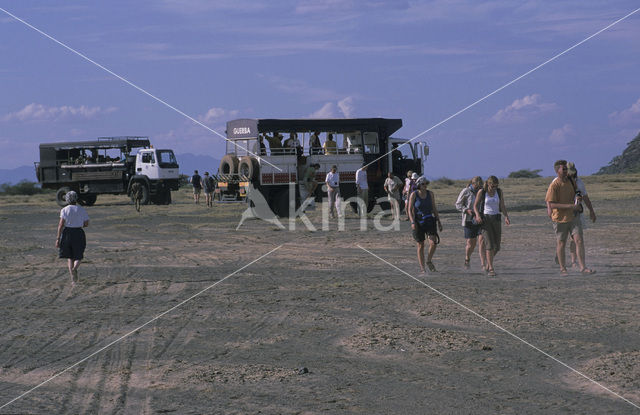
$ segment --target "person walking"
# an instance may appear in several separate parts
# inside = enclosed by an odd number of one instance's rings
[[[578,263],[580,270],[583,274],[593,274],[595,271],[586,267],[584,259],[584,249],[581,229],[576,223],[576,216],[575,212],[581,208],[582,196],[577,194],[577,190],[568,177],[568,168],[566,160],[559,160],[554,163],[554,168],[557,176],[550,184],[546,194],[545,200],[550,211],[554,230],[556,237],[556,253],[558,261],[560,267],[561,275],[567,276],[568,272],[565,264],[565,250],[567,238],[570,234],[576,245]]]
[[[581,196],[582,200],[589,210],[589,215],[592,222],[596,222],[596,215],[585,186],[582,180],[578,177],[578,173],[574,162],[568,162],[567,164],[569,180],[573,182],[577,191],[576,194]],[[583,258],[585,257],[584,250],[584,230],[588,226],[584,216],[583,209],[579,209],[574,212],[576,216],[576,225],[580,228],[579,232],[582,236],[583,241],[581,254]],[[571,267],[579,267],[577,260],[578,255],[576,242],[571,238],[569,250],[572,262]]]
[[[338,217],[342,217],[342,212],[340,211],[339,200],[340,198],[339,181],[340,180],[336,165],[333,165],[330,171],[326,176],[325,183],[327,187],[327,190],[329,202],[329,209],[331,217],[336,218],[336,210]]]
[[[193,187],[193,193],[194,201],[197,205],[199,203],[200,195],[202,187],[203,187],[202,180],[201,176],[198,174],[198,170],[194,170],[194,174],[191,178],[190,181]]]
[[[69,204],[60,210],[60,218],[58,226],[55,246],[59,249],[59,258],[67,258],[72,287],[74,287],[78,281],[78,268],[83,257],[86,246],[86,237],[83,228],[89,226],[89,217],[85,209],[77,204],[78,196],[75,191],[70,191],[65,196],[65,200]]]
[[[481,225],[474,221],[474,203],[478,192],[483,186],[483,180],[479,175],[470,180],[469,184],[461,191],[455,203],[456,209],[462,212],[462,225],[464,229],[464,236],[466,240],[464,267],[468,269],[470,266],[470,260],[477,243],[479,242],[478,250],[483,271],[486,271],[486,255],[484,241],[481,232]]]
[[[419,177],[416,182],[417,188],[409,197],[409,216],[413,237],[417,245],[417,255],[421,273],[425,273],[425,239],[429,239],[429,247],[427,255],[426,264],[430,272],[437,272],[432,260],[437,246],[439,242],[438,230],[441,232],[443,228],[439,218],[439,214],[436,205],[434,193],[427,189],[429,182],[425,177]]]
[[[391,204],[392,216],[394,221],[399,221],[400,217],[400,191],[403,185],[402,182],[398,177],[394,176],[392,172],[388,172],[388,176],[384,183],[384,189],[388,196],[389,203]]]
[[[357,204],[358,208],[358,213],[361,218],[367,215],[369,199],[368,196],[368,190],[367,167],[366,163],[363,163],[362,167],[356,171],[355,179],[356,183],[357,191],[357,196],[364,204],[359,203]]]
[[[485,263],[488,276],[495,276],[494,263],[494,259],[501,247],[501,214],[505,214],[505,224],[510,226],[510,221],[504,201],[503,193],[499,186],[499,179],[495,176],[490,176],[485,183],[483,189],[478,191],[474,204],[474,211],[476,222],[482,225],[483,238],[485,245]]]
[[[202,181],[203,188],[205,195],[207,207],[212,207],[213,194],[215,187],[215,180],[209,174],[209,172],[205,172],[204,177]]]

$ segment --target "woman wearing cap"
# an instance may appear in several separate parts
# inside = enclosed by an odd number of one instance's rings
[[[408,199],[412,192],[416,190],[415,183],[419,176],[411,170],[409,170],[405,179],[405,184],[402,192],[402,196],[404,204],[403,208],[407,216],[406,220],[409,220],[409,214]]]
[[[483,270],[485,270],[485,265],[486,259],[485,254],[484,241],[481,232],[481,225],[473,222],[474,214],[474,204],[477,192],[483,187],[483,180],[479,175],[470,180],[469,184],[461,191],[456,201],[455,205],[458,210],[462,212],[462,225],[464,229],[464,234],[466,241],[464,267],[469,269],[471,256],[475,248],[477,242],[479,242],[479,246],[478,250]]]
[[[65,199],[68,205],[61,210],[60,215],[55,246],[59,249],[59,258],[68,258],[68,267],[73,287],[78,280],[78,268],[82,259],[86,245],[86,237],[83,228],[89,226],[89,217],[85,209],[77,204],[78,196],[75,191],[70,191],[65,195]]]
[[[504,201],[503,194],[499,187],[499,182],[496,176],[490,176],[485,183],[483,188],[477,194],[474,204],[474,210],[476,222],[482,225],[483,238],[485,243],[486,257],[486,271],[489,276],[495,276],[493,261],[495,256],[500,251],[501,237],[501,213],[505,215],[505,224],[509,225],[510,221]]]
[[[429,247],[426,264],[430,272],[435,272],[436,268],[432,262],[432,259],[439,241],[438,230],[442,232],[442,225],[440,221],[433,193],[427,189],[429,182],[425,177],[419,177],[416,182],[417,190],[411,193],[409,197],[408,208],[410,222],[414,239],[417,244],[417,254],[421,272],[425,273],[425,266],[424,247],[425,239],[429,238]]]

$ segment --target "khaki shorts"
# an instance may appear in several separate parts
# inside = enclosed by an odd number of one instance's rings
[[[553,227],[558,241],[566,241],[569,235],[573,237],[578,234],[581,239],[583,237],[582,228],[577,221],[580,219],[575,217],[571,222],[561,223],[553,222]]]

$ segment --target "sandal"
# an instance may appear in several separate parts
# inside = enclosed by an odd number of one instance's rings
[[[464,264],[464,268],[468,269],[470,266],[470,261],[469,259],[465,259]]]
[[[494,270],[492,269],[490,270],[488,270],[487,273],[488,276],[496,276],[496,274]]]
[[[566,268],[562,269],[561,268],[560,275],[563,276],[568,276],[569,274]]]
[[[430,272],[436,272],[436,269],[433,263],[431,262],[427,262],[427,266]]]
[[[595,274],[596,272],[595,270],[587,268],[585,268],[581,270],[581,273],[585,275]]]

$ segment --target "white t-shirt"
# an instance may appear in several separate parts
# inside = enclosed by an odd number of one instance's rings
[[[497,189],[493,197],[486,193],[485,198],[484,214],[491,215],[495,215],[500,214],[499,197]]]
[[[89,220],[89,217],[86,211],[82,206],[76,205],[68,205],[62,209],[61,208],[60,216],[65,222],[65,227],[75,228],[79,228],[83,227],[84,222]]]
[[[367,175],[366,168],[367,167],[359,168],[356,172],[356,185],[360,187],[362,189],[368,189]]]
[[[334,172],[328,172],[325,180],[329,185],[331,187],[338,187],[339,185],[339,173],[337,172],[333,173]]]

